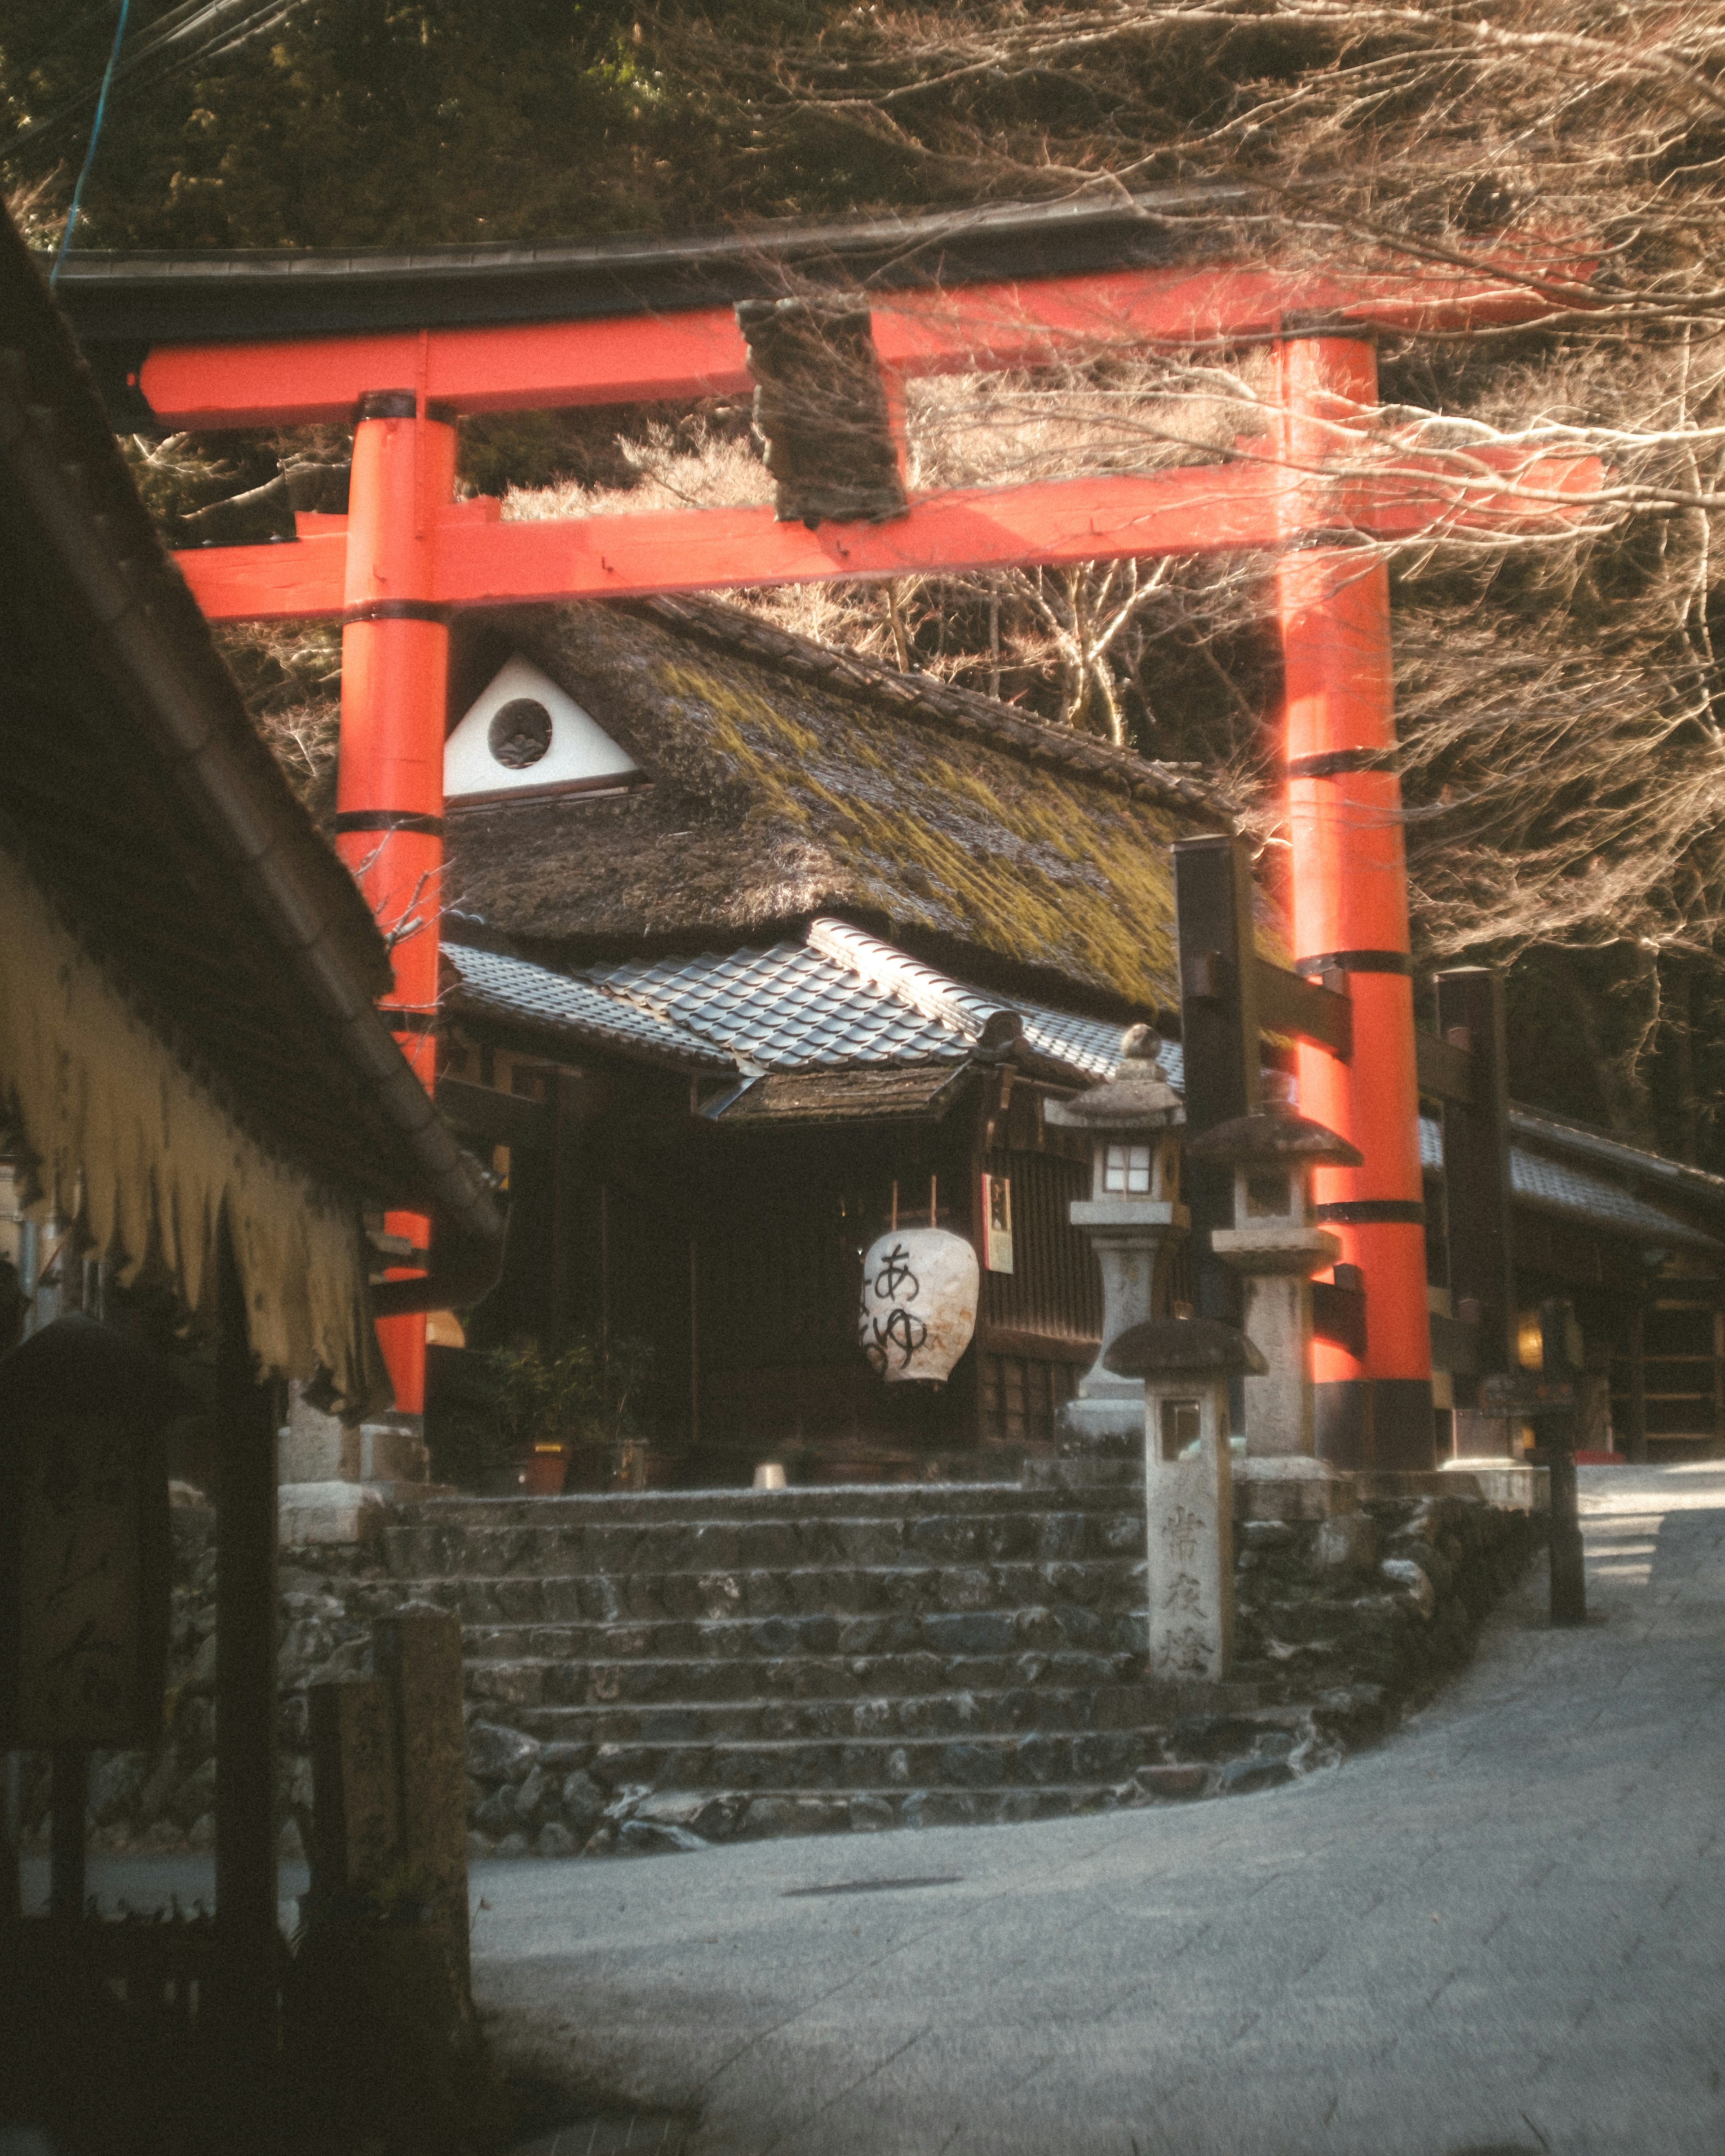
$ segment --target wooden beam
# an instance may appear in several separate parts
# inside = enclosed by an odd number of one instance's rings
[[[1353,1047],[1353,1004],[1346,992],[1301,977],[1260,957],[1257,960],[1257,990],[1260,1023],[1265,1030],[1286,1034],[1316,1043],[1342,1060],[1351,1056]]]
[[[512,1150],[550,1152],[554,1140],[553,1113],[548,1104],[445,1075],[438,1079],[435,1097],[437,1106],[455,1127],[494,1143],[509,1146]]]
[[[1312,1286],[1312,1331],[1316,1337],[1340,1347],[1358,1359],[1364,1356],[1367,1346],[1367,1298],[1363,1287],[1343,1282],[1313,1280]],[[1356,1268],[1343,1268],[1353,1274]]]
[[[141,362],[136,384],[164,428],[219,429],[349,420],[366,391],[423,384],[428,398],[466,413],[744,394],[750,387],[742,338],[730,305],[585,321],[157,346]],[[1271,333],[1287,314],[1318,315],[1387,329],[1436,329],[1534,321],[1551,313],[1553,303],[1524,277],[1291,274],[1262,269],[1163,268],[902,291],[877,299],[872,309],[875,343],[884,365],[905,377],[1014,369],[1111,350],[1165,344],[1188,346]]]
[[[1433,1363],[1435,1368],[1448,1371],[1452,1376],[1475,1377],[1480,1373],[1480,1327],[1477,1323],[1433,1312],[1430,1317]]]
[[[1180,973],[1183,1083],[1187,1134],[1193,1136],[1250,1111],[1258,1103],[1260,1050],[1250,860],[1243,840],[1207,834],[1175,841],[1176,922]],[[1239,1325],[1243,1304],[1240,1276],[1215,1257],[1209,1241],[1212,1230],[1233,1225],[1233,1171],[1224,1163],[1188,1162],[1184,1193],[1191,1214],[1191,1245],[1199,1313]]]
[[[1539,480],[1556,499],[1528,504],[1480,480],[1401,465],[1350,489],[1343,503],[1311,486],[1291,492],[1288,475],[1269,454],[1149,475],[1099,476],[915,496],[906,516],[879,525],[778,523],[767,506],[498,522],[493,504],[451,503],[436,510],[429,603],[452,609],[859,578],[882,578],[1114,558],[1204,555],[1268,549],[1346,518],[1363,534],[1389,540],[1434,530],[1549,523],[1599,481],[1597,460],[1556,459],[1514,476],[1521,485]],[[320,517],[294,542],[181,551],[175,557],[206,616],[212,620],[331,619],[347,604],[345,523]]]
[[[1474,1103],[1476,1087],[1474,1059],[1468,1047],[1423,1030],[1415,1030],[1417,1085],[1421,1096],[1467,1107]]]
[[[1101,1341],[1000,1326],[983,1320],[978,1323],[976,1339],[977,1352],[1035,1361],[1060,1363],[1087,1368],[1094,1363]]]

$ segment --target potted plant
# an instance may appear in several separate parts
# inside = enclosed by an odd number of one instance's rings
[[[499,1418],[505,1435],[522,1465],[524,1485],[531,1495],[557,1495],[563,1489],[573,1445],[585,1439],[603,1399],[597,1358],[593,1342],[583,1335],[556,1355],[547,1354],[535,1341],[523,1341],[495,1351],[489,1358],[498,1381]]]
[[[520,1461],[524,1486],[531,1495],[555,1495],[562,1491],[577,1447],[603,1456],[602,1481],[606,1486],[644,1487],[646,1436],[639,1427],[639,1411],[655,1355],[651,1342],[629,1336],[615,1339],[603,1348],[592,1335],[583,1333],[555,1355],[546,1353],[535,1341],[520,1341],[488,1358],[497,1383],[498,1416],[506,1439]]]

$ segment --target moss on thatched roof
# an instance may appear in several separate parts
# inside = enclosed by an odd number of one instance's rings
[[[664,599],[634,608],[593,603],[493,617],[491,626],[560,682],[633,757],[653,783],[622,798],[570,796],[457,811],[449,819],[449,897],[459,913],[528,944],[578,947],[767,932],[823,911],[883,921],[896,939],[964,946],[1143,1007],[1167,1005],[1176,995],[1171,839],[1226,823],[1223,811],[1189,776],[1025,719],[991,701],[824,649],[711,603]]]

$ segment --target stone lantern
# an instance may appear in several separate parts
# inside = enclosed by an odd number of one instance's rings
[[[1149,1673],[1153,1678],[1184,1682],[1224,1681],[1231,1666],[1234,1606],[1230,1383],[1232,1373],[1262,1373],[1265,1360],[1248,1337],[1218,1320],[1188,1317],[1152,1320],[1128,1329],[1106,1353],[1107,1368],[1142,1383],[1147,1508]]]
[[[1311,1176],[1317,1166],[1360,1166],[1362,1154],[1333,1132],[1297,1114],[1291,1101],[1291,1081],[1277,1074],[1266,1074],[1266,1097],[1258,1111],[1212,1128],[1190,1142],[1190,1155],[1232,1166],[1235,1183],[1234,1227],[1211,1232],[1214,1254],[1245,1278],[1244,1328],[1266,1361],[1264,1373],[1245,1378],[1244,1391],[1246,1450],[1250,1455],[1311,1455],[1314,1450],[1313,1395],[1311,1376],[1312,1276],[1339,1257],[1340,1240],[1311,1219]]]
[[[1180,1200],[1180,1130],[1184,1120],[1183,1106],[1157,1060],[1160,1041],[1151,1028],[1138,1024],[1122,1040],[1122,1058],[1113,1078],[1045,1111],[1047,1124],[1086,1132],[1091,1142],[1091,1194],[1070,1205],[1070,1219],[1086,1234],[1101,1267],[1104,1300],[1101,1349],[1060,1417],[1068,1435],[1085,1440],[1129,1440],[1135,1450],[1142,1427],[1143,1389],[1135,1378],[1116,1373],[1107,1360],[1109,1347],[1128,1329],[1150,1318],[1157,1267],[1164,1244],[1188,1231],[1190,1214]]]

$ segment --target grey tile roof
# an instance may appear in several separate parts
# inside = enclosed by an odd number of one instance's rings
[[[1512,1146],[1511,1155],[1512,1194],[1520,1203],[1654,1242],[1677,1243],[1703,1249],[1721,1249],[1718,1240],[1619,1186],[1573,1163],[1558,1161]]]
[[[501,1017],[548,1026],[619,1048],[653,1050],[679,1061],[695,1061],[716,1068],[732,1068],[730,1059],[715,1053],[701,1038],[663,1015],[610,996],[586,980],[514,958],[447,942],[443,955],[459,978],[462,1004]]]
[[[983,992],[954,981],[845,923],[825,922],[822,948],[786,942],[768,948],[592,966],[567,973],[454,944],[444,947],[468,1004],[620,1050],[653,1052],[685,1065],[729,1071],[817,1071],[963,1063],[987,1018],[1003,1009],[1020,1014],[1026,1045],[1091,1081],[1113,1075],[1122,1029],[1112,1024]],[[1521,1204],[1640,1240],[1717,1250],[1719,1242],[1586,1166],[1512,1145],[1512,1195]],[[1435,1118],[1420,1119],[1422,1168],[1442,1173],[1442,1131]],[[1184,1081],[1179,1044],[1168,1042],[1160,1050],[1163,1070],[1177,1089]]]
[[[496,1015],[552,1027],[604,1046],[652,1050],[710,1068],[755,1071],[810,1070],[959,1063],[967,1059],[986,1021],[1002,1010],[1021,1014],[1026,1045],[1086,1081],[1111,1075],[1118,1059],[1120,1026],[987,993],[957,982],[845,922],[821,921],[808,942],[653,960],[598,963],[566,973],[454,944],[445,946],[465,1004]],[[1178,1047],[1164,1050],[1164,1065],[1178,1073]]]
[[[1024,1042],[1040,1054],[1060,1060],[1096,1081],[1112,1076],[1120,1060],[1120,1045],[1124,1029],[1117,1024],[1060,1012],[1042,1005],[1017,1000],[1010,1006],[1023,1015]],[[1161,1056],[1163,1069],[1173,1086],[1180,1085],[1180,1061],[1178,1044],[1163,1043]]]
[[[921,1013],[803,945],[783,942],[769,949],[589,967],[583,973],[607,994],[666,1018],[706,1045],[764,1070],[834,1068],[861,1064],[890,1065],[962,1060],[971,1045],[966,1036]]]
[[[1600,1175],[1572,1162],[1557,1160],[1512,1143],[1510,1161],[1512,1198],[1520,1204],[1594,1227],[1653,1242],[1675,1243],[1701,1249],[1721,1249],[1719,1241]],[[1435,1119],[1421,1116],[1420,1128],[1421,1165],[1427,1173],[1441,1175],[1443,1166],[1442,1129]],[[1562,1135],[1553,1126],[1551,1134],[1554,1142]]]

